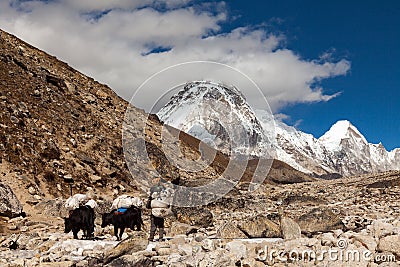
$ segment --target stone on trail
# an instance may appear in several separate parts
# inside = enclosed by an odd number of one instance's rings
[[[245,221],[239,225],[239,229],[245,233],[249,238],[266,238],[281,237],[280,229],[278,225],[266,217],[262,215],[258,215],[256,216],[251,218]]]
[[[343,228],[343,224],[340,217],[331,210],[332,209],[322,207],[318,207],[313,209],[309,212],[300,216],[297,220],[302,232],[306,234],[310,234],[318,232],[326,232],[334,230]]]
[[[230,222],[228,222],[223,225],[217,230],[217,238],[228,239],[243,239],[248,237],[234,224]]]
[[[171,225],[169,233],[171,236],[182,235],[189,235],[189,234],[197,232],[198,228],[194,226],[189,225],[184,223],[176,222],[172,222]]]
[[[280,221],[280,225],[282,236],[285,239],[293,239],[300,238],[301,236],[301,230],[299,225],[292,219],[288,217],[281,217]]]
[[[125,255],[124,255],[112,261],[108,264],[105,266],[110,267],[125,267],[123,266],[130,267],[151,267],[153,266],[153,262],[148,258],[143,255],[138,253],[139,254]]]
[[[383,252],[390,252],[400,257],[400,235],[391,235],[385,237],[380,240],[377,250]]]
[[[128,237],[127,239],[123,240],[119,243],[113,248],[105,252],[104,259],[104,263],[108,263],[121,256],[121,255],[125,255],[134,253],[140,251],[146,250],[148,243],[147,237],[145,233],[143,232],[135,232],[134,235]]]

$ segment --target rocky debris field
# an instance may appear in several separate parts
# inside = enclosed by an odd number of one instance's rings
[[[100,228],[100,213],[105,211],[111,204],[110,200],[98,199],[99,205],[97,212],[95,240],[72,240],[72,233],[64,234],[62,217],[67,213],[62,207],[65,199],[50,199],[39,202],[25,218],[19,217],[11,219],[3,217],[0,225],[5,228],[0,236],[0,266],[7,266],[400,266],[400,260],[400,172],[390,172],[381,174],[289,185],[264,185],[255,192],[249,193],[236,188],[222,199],[207,206],[193,209],[187,208],[175,208],[176,217],[168,218],[166,224],[166,240],[152,243],[147,242],[149,226],[148,210],[144,210],[145,231],[126,231],[121,242],[117,242],[110,227]]]

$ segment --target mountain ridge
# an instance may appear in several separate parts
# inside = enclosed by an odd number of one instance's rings
[[[265,141],[271,142],[276,159],[283,161],[300,171],[318,176],[337,173],[345,176],[400,169],[400,149],[386,150],[382,144],[370,144],[359,130],[349,120],[339,120],[323,135],[319,138],[301,131],[280,121],[273,119],[273,123],[270,116],[264,116],[263,111],[259,110],[254,111],[246,104],[237,105],[230,100],[229,93],[226,85],[214,85],[213,89],[208,87],[209,94],[223,95],[222,102],[228,102],[232,109],[241,114],[251,114],[246,117],[242,116],[241,123],[248,133],[256,132],[261,138],[256,142],[251,143],[253,147],[251,151],[257,156],[262,156],[269,147],[265,145]],[[190,130],[198,121],[195,116],[191,116],[190,112],[196,112],[202,99],[197,98],[194,88],[202,87],[203,92],[207,81],[190,82],[186,85],[190,90],[184,88],[167,103],[157,114],[162,121],[197,137],[201,139],[205,137],[210,138],[224,138],[215,134],[214,126],[210,126],[205,115],[201,120],[200,124],[205,125],[202,129]],[[240,100],[235,99],[239,103],[247,102],[244,97]],[[206,135],[210,129],[213,135]],[[175,120],[175,116],[179,117],[179,122]],[[229,147],[224,149],[229,152]],[[185,112],[181,111],[184,106]],[[224,143],[219,140],[219,144]],[[259,123],[262,129],[260,130]]]

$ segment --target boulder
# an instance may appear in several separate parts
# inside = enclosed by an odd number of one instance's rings
[[[135,254],[131,255],[124,255],[112,261],[108,264],[105,266],[110,267],[152,267],[153,265],[152,261],[148,258],[146,257],[142,254]]]
[[[157,253],[157,255],[162,256],[170,255],[173,251],[172,246],[167,242],[157,242],[155,246],[155,250]]]
[[[42,214],[46,214],[50,216],[61,217],[67,217],[68,215],[68,210],[65,208],[64,203],[65,205],[65,200],[61,199],[52,199],[50,200],[44,200],[35,205],[35,209],[39,211]]]
[[[179,254],[183,256],[192,256],[193,252],[193,249],[191,245],[187,244],[182,244],[177,246]]]
[[[12,190],[8,185],[1,183],[0,184],[0,216],[4,216],[12,218],[12,217],[16,217],[22,214],[23,209],[21,204]]]
[[[318,232],[326,232],[331,231],[337,229],[342,229],[344,226],[339,216],[330,210],[332,209],[319,207],[313,209],[309,212],[305,214],[300,216],[297,220],[297,222],[301,229],[301,232],[305,234],[310,234]]]
[[[282,236],[285,239],[293,239],[300,238],[301,236],[301,230],[299,225],[292,219],[288,217],[281,217],[280,220],[280,225]]]
[[[171,225],[169,234],[172,236],[181,235],[189,235],[189,234],[197,232],[198,228],[194,226],[189,225],[184,223],[176,222],[172,222]]]
[[[216,245],[213,240],[209,239],[205,239],[201,241],[202,245],[201,245],[203,250],[207,252],[210,251],[212,251],[216,249]]]
[[[333,233],[329,232],[325,233],[324,233],[319,237],[323,246],[334,247],[338,244],[337,243],[338,239],[335,237]]]
[[[227,243],[225,247],[226,249],[234,260],[235,261],[247,258],[247,251],[246,244],[245,246],[242,242],[238,241],[235,240],[228,243]]]
[[[228,239],[234,239],[243,238],[247,238],[247,236],[234,224],[230,222],[228,222],[223,225],[217,230],[217,238]]]
[[[354,236],[354,240],[360,242],[362,246],[363,246],[372,252],[376,252],[375,251],[377,247],[377,244],[374,237],[373,237],[369,235],[355,234]]]
[[[398,256],[400,256],[400,235],[391,235],[383,238],[379,241],[378,250],[378,251],[385,252],[390,252]]]
[[[247,237],[252,238],[261,238],[265,237],[268,238],[277,237],[281,237],[280,229],[278,225],[266,217],[262,215],[258,215],[256,216],[251,218],[244,221],[243,223],[238,226],[239,228]]]
[[[376,220],[372,222],[372,229],[374,237],[379,239],[386,236],[393,234],[394,232],[395,227],[391,224],[386,222],[383,220]]]
[[[179,207],[174,209],[174,212],[179,222],[187,224],[193,226],[204,227],[204,228],[212,226],[213,222],[213,216],[211,212],[207,209],[202,207],[195,207],[197,208],[189,207],[190,208],[183,207]]]
[[[203,254],[199,254],[195,256],[201,256],[199,257],[195,257],[196,262],[198,262],[193,266],[206,267],[210,266],[217,267],[236,266],[232,258],[231,260],[231,254],[227,254],[226,251],[221,249],[222,250],[216,250]]]
[[[134,235],[130,236],[126,239],[117,244],[114,248],[109,250],[105,252],[104,259],[104,263],[109,263],[113,261],[121,256],[134,253],[136,252],[145,250],[147,247],[148,243],[146,234],[142,232],[135,232]],[[113,265],[116,266],[118,265]]]

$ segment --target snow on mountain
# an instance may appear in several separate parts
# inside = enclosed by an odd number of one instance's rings
[[[380,144],[370,144],[358,129],[347,120],[338,121],[322,136],[318,139],[311,135],[300,131],[280,121],[276,121],[269,113],[257,109],[255,113],[247,103],[243,95],[234,87],[203,81],[187,83],[157,114],[161,121],[196,137],[226,153],[246,153],[253,156],[265,156],[265,153],[274,153],[276,158],[303,172],[319,175],[338,173],[345,176],[373,172],[400,169],[400,148],[389,152]]]
[[[338,173],[345,176],[374,172],[379,172],[400,169],[400,149],[396,149],[390,152],[387,151],[382,144],[373,144],[369,143],[359,130],[347,120],[341,120],[336,123],[323,135],[318,140],[309,134],[304,133],[281,122],[276,122],[276,136],[278,144],[277,154],[279,159],[286,162],[299,170],[300,170],[321,175],[331,173]],[[298,165],[302,166],[299,169]]]
[[[390,162],[392,163],[393,169],[397,169],[396,170],[400,169],[400,148],[395,148],[397,149],[394,149],[388,153],[388,157]]]
[[[326,148],[332,151],[338,150],[340,149],[341,141],[348,138],[354,137],[356,142],[361,146],[368,144],[368,143],[364,136],[360,133],[356,127],[352,125],[349,121],[345,120],[341,120],[336,123],[322,136],[319,139],[323,144]]]
[[[185,84],[181,90],[175,95],[170,100],[157,114],[161,121],[185,132],[192,135],[197,138],[227,154],[239,154],[244,155],[259,156],[270,152],[270,145],[265,134],[264,129],[243,96],[240,91],[233,87],[206,81],[196,81]]]
[[[330,153],[314,136],[300,131],[277,120],[276,125],[276,137],[278,145],[277,151],[278,159],[283,161],[304,172],[309,173],[315,173],[320,174],[333,173],[336,171],[331,166],[330,156],[329,158]],[[294,162],[302,167],[302,169],[298,168],[297,166],[289,162]],[[291,159],[287,159],[288,155]]]
[[[335,159],[333,167],[336,171],[344,175],[349,175],[370,172],[379,172],[388,170],[399,169],[398,161],[400,158],[400,154],[395,152],[388,152],[381,143],[379,144],[373,144],[369,143],[356,127],[348,121],[344,120],[336,123],[330,128],[331,129],[318,139],[320,143],[324,146],[332,153],[331,157]]]

